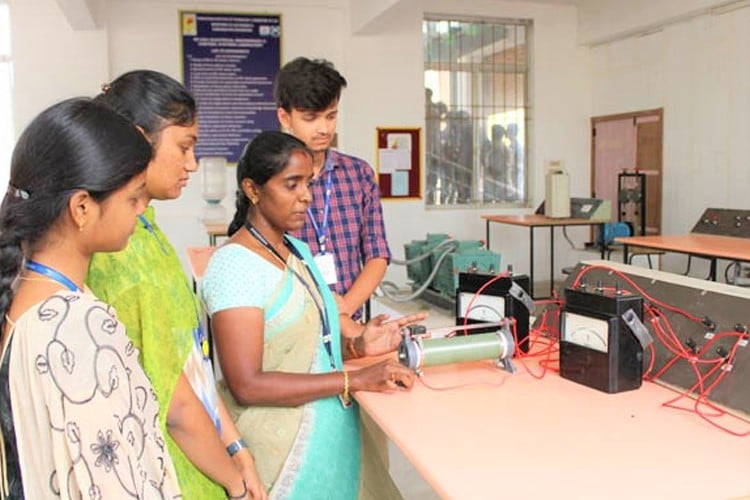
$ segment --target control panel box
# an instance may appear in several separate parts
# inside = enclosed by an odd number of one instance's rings
[[[691,231],[695,233],[746,238],[750,238],[750,210],[729,209],[715,208],[707,208]]]

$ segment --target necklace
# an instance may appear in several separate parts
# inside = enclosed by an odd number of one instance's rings
[[[47,277],[73,291],[82,292],[81,288],[69,278],[52,267],[42,264],[32,260],[28,260],[25,265],[25,268],[32,271]]]

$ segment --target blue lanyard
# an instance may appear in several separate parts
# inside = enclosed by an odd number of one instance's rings
[[[194,340],[199,343],[204,362],[210,361],[210,345],[206,334],[202,326],[201,320],[195,301],[192,297],[192,291],[188,288],[193,302],[193,306],[196,317],[197,325],[193,332]],[[156,233],[154,228],[143,214],[138,216],[139,220],[146,230],[152,235],[159,245],[162,251],[166,255],[168,255],[168,251],[161,240]]]
[[[318,311],[322,327],[321,331],[324,347],[328,355],[332,371],[337,371],[332,349],[332,343],[329,324],[325,312],[313,293],[307,281],[293,269],[287,265],[287,269],[289,269],[306,290],[310,296]],[[247,231],[278,258],[283,262],[287,262],[268,241],[249,221],[245,221],[244,225]],[[319,295],[322,299],[322,292],[309,266],[297,249],[284,237],[284,242],[292,254],[300,260],[307,270]]]
[[[79,287],[69,278],[53,268],[29,259],[25,264],[25,268],[29,270],[45,276],[61,284],[72,291],[82,292],[81,288]]]
[[[327,178],[325,187],[324,206],[323,220],[320,226],[318,225],[311,208],[307,209],[309,215],[316,235],[318,244],[320,248],[320,253],[325,253],[327,228],[328,228],[328,218],[330,210],[330,200],[332,189],[332,168],[327,170]]]
[[[146,230],[155,238],[161,249],[166,256],[168,252],[163,243],[156,233],[153,227],[143,214],[138,216],[140,221]]]

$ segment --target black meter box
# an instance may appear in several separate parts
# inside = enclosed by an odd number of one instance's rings
[[[534,306],[529,294],[530,284],[528,276],[524,275],[502,276],[479,273],[460,273],[456,293],[456,326],[486,322],[494,323],[499,321],[503,318],[515,318],[517,343],[518,348],[524,352],[528,352],[529,346],[528,342],[530,313],[529,305]],[[467,330],[468,334],[476,334],[496,331],[499,327],[489,327]],[[480,289],[481,293],[477,294]]]
[[[605,290],[591,290],[567,288],[565,292],[565,302],[560,323],[560,373],[562,377],[607,393],[614,393],[637,389],[641,386],[643,371],[643,347],[626,323],[623,315],[636,315],[641,321],[643,317],[643,301],[641,296],[625,291]]]

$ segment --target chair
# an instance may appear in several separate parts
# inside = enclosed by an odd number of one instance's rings
[[[599,238],[598,245],[604,245],[608,261],[611,259],[611,253],[617,249],[622,248],[621,244],[615,242],[615,238],[632,236],[633,232],[632,224],[625,222],[615,222],[604,224]],[[651,258],[652,254],[660,255],[664,253],[663,251],[650,249],[642,247],[632,246],[631,245],[627,264],[632,264],[633,258],[643,254],[647,257],[649,268],[653,270],[653,264]]]
[[[622,248],[621,244],[615,242],[615,238],[627,237],[633,235],[633,227],[627,222],[611,222],[604,225],[599,245],[603,245],[607,253],[607,261],[612,256],[612,252],[618,248]],[[661,250],[655,250],[648,248],[635,246],[631,246],[628,258],[628,264],[632,264],[634,258],[644,254],[648,260],[648,268],[653,269],[655,265],[651,261],[651,255],[662,255],[665,253]]]
[[[611,260],[611,256],[612,252],[619,248],[623,248],[621,244],[615,242],[615,239],[619,237],[627,237],[632,236],[633,232],[632,225],[626,222],[614,222],[603,224],[600,231],[599,238],[597,243],[600,249],[602,248],[605,250],[607,260]]]

